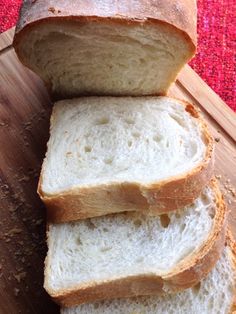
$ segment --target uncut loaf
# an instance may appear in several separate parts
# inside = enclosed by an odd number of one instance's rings
[[[166,97],[87,97],[70,100],[61,101],[55,104],[51,119],[50,138],[48,144],[48,148],[42,168],[38,190],[41,197],[48,209],[48,217],[51,222],[63,222],[126,211],[137,211],[147,214],[155,215],[169,212],[190,204],[196,199],[212,177],[213,167],[213,141],[207,127],[199,115],[198,111],[191,105],[182,101]]]
[[[180,70],[195,53],[197,37],[196,30],[196,17],[197,13],[195,0],[122,0],[116,1],[112,0],[94,1],[96,0],[78,1],[50,0],[24,0],[14,39],[14,47],[20,60],[43,79],[54,97],[58,99],[63,99],[83,95],[108,95],[113,96],[164,95]]]
[[[166,293],[174,293],[193,286],[206,276],[216,263],[224,246],[226,218],[227,211],[221,195],[216,185],[213,181],[210,186],[205,188],[201,195],[192,205],[166,215],[156,217],[144,215],[136,212],[129,212],[82,220],[76,222],[60,224],[50,224],[48,231],[48,252],[45,264],[45,279],[44,286],[48,293],[55,301],[64,306],[71,306],[94,301],[116,298],[129,297],[143,295],[154,295]]]

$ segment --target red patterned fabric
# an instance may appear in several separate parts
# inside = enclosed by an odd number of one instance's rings
[[[198,52],[196,56],[191,62],[190,64],[193,68],[207,83],[215,92],[219,94],[222,98],[232,109],[236,111],[236,105],[235,101],[236,91],[236,82],[235,77],[236,59],[236,0],[198,0],[198,32],[199,36],[198,47]],[[22,0],[0,0],[0,32],[5,31],[16,23],[18,13]]]

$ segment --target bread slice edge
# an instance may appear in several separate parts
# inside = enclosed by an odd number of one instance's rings
[[[206,152],[205,157],[201,163],[189,172],[150,184],[143,184],[139,182],[110,182],[112,183],[83,187],[75,187],[65,191],[51,195],[44,192],[42,187],[43,175],[44,173],[43,164],[38,186],[38,193],[48,210],[48,221],[55,223],[66,222],[109,214],[127,211],[139,211],[146,214],[157,215],[170,212],[191,204],[200,194],[205,186],[209,183],[213,175],[214,163],[214,146],[213,139],[206,124],[203,120],[194,106],[183,100],[176,99],[194,118],[198,119],[206,145]],[[51,118],[53,120],[53,112]]]
[[[222,196],[215,181],[211,185],[215,192],[216,198],[215,202],[217,207],[212,230],[208,238],[197,251],[186,258],[167,274],[160,276],[160,274],[144,274],[136,276],[131,276],[98,282],[93,281],[82,285],[76,285],[68,289],[63,289],[55,291],[49,287],[49,278],[50,274],[48,265],[50,265],[50,255],[47,256],[45,262],[45,278],[44,287],[55,302],[62,306],[67,307],[100,300],[118,298],[122,298],[143,295],[155,295],[167,293],[174,293],[191,287],[195,285],[200,281],[207,276],[217,262],[224,247],[226,230],[227,213],[227,209]],[[50,238],[48,234],[48,245]]]

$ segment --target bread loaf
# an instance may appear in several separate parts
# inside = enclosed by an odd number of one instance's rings
[[[43,79],[54,97],[58,99],[70,98],[81,95],[162,95],[166,93],[170,85],[186,62],[194,55],[196,47],[196,0],[159,0],[155,1],[133,0],[105,0],[101,1],[89,0],[85,1],[43,0],[32,1],[28,0],[23,3],[13,45],[20,60]]]

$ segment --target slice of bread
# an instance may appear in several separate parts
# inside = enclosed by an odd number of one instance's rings
[[[222,255],[216,266],[204,280],[192,288],[176,294],[175,295],[155,296],[150,296],[127,299],[118,299],[110,301],[102,301],[91,304],[82,305],[74,308],[61,309],[61,314],[147,314],[226,314],[235,313],[236,270],[236,249],[235,244],[228,240],[227,246],[225,247]]]
[[[43,165],[38,190],[41,197],[49,209],[49,220],[53,222],[62,222],[104,215],[106,214],[127,211],[137,211],[154,215],[172,211],[192,203],[198,196],[211,179],[213,170],[213,141],[206,126],[193,106],[182,101],[166,97],[119,98],[115,97],[90,97],[58,102],[54,107],[51,120],[51,133],[48,145],[48,150]]]
[[[215,264],[224,246],[226,209],[220,193],[217,187],[213,181],[211,187],[207,187],[198,199],[190,206],[160,217],[149,216],[134,212],[116,214],[69,223],[49,225],[48,236],[48,253],[45,264],[45,288],[55,301],[64,306],[69,306],[104,299],[145,295],[154,295],[166,292],[171,293],[183,290],[194,285],[200,280],[205,277]]]
[[[95,1],[80,1],[47,0],[43,1],[24,1],[16,31],[14,46],[21,61],[40,76],[46,83],[54,97],[62,99],[83,95],[130,95],[164,95],[180,70],[195,53],[197,36],[196,31],[196,17],[197,13],[195,0],[174,0],[170,1],[162,0],[156,1],[128,0],[115,2],[111,0]]]

